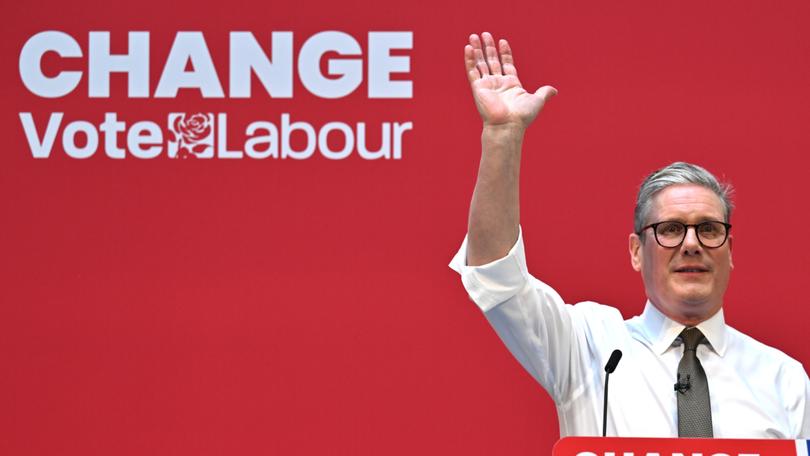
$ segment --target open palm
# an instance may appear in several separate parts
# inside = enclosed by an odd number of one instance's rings
[[[506,40],[499,40],[500,54],[496,48],[494,40],[490,34],[485,32],[480,39],[476,34],[470,36],[470,44],[465,47],[465,62],[468,76],[477,108],[485,125],[513,125],[525,128],[533,121],[547,100],[558,92],[552,86],[544,86],[533,93],[524,90],[518,78],[510,47]]]

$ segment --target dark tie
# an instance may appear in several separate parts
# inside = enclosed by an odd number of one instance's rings
[[[676,389],[678,409],[678,431],[679,437],[713,437],[710,401],[708,383],[705,371],[696,355],[696,350],[699,344],[705,341],[704,335],[696,328],[685,328],[680,335],[683,341],[684,348],[683,355],[678,367]]]

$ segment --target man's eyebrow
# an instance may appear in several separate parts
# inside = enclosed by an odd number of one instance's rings
[[[696,222],[699,223],[711,221],[723,221],[724,219],[724,217],[723,216],[719,217],[714,217],[706,216],[698,219],[700,221]]]
[[[724,222],[724,217],[703,216],[697,219],[694,223],[712,222],[717,221]],[[684,224],[688,224],[687,217],[679,216],[663,218],[659,222],[679,222]]]

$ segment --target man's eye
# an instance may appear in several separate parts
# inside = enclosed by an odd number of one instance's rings
[[[714,233],[718,231],[716,226],[712,223],[706,223],[708,224],[703,224],[699,226],[701,234],[702,233],[709,234]]]
[[[708,222],[699,226],[701,236],[708,239],[715,238],[719,238],[725,235],[725,226],[717,222]]]
[[[658,230],[660,234],[669,235],[680,235],[683,230],[683,225],[676,223],[664,223],[658,226]]]

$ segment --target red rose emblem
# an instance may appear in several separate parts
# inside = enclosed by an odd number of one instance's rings
[[[198,113],[189,116],[188,114],[176,117],[172,126],[178,141],[178,148],[187,150],[189,155],[193,155],[204,152],[211,145],[207,144],[198,144],[198,142],[208,137],[211,133],[211,126],[208,117],[204,114]],[[181,152],[178,156],[184,158],[188,155]]]

